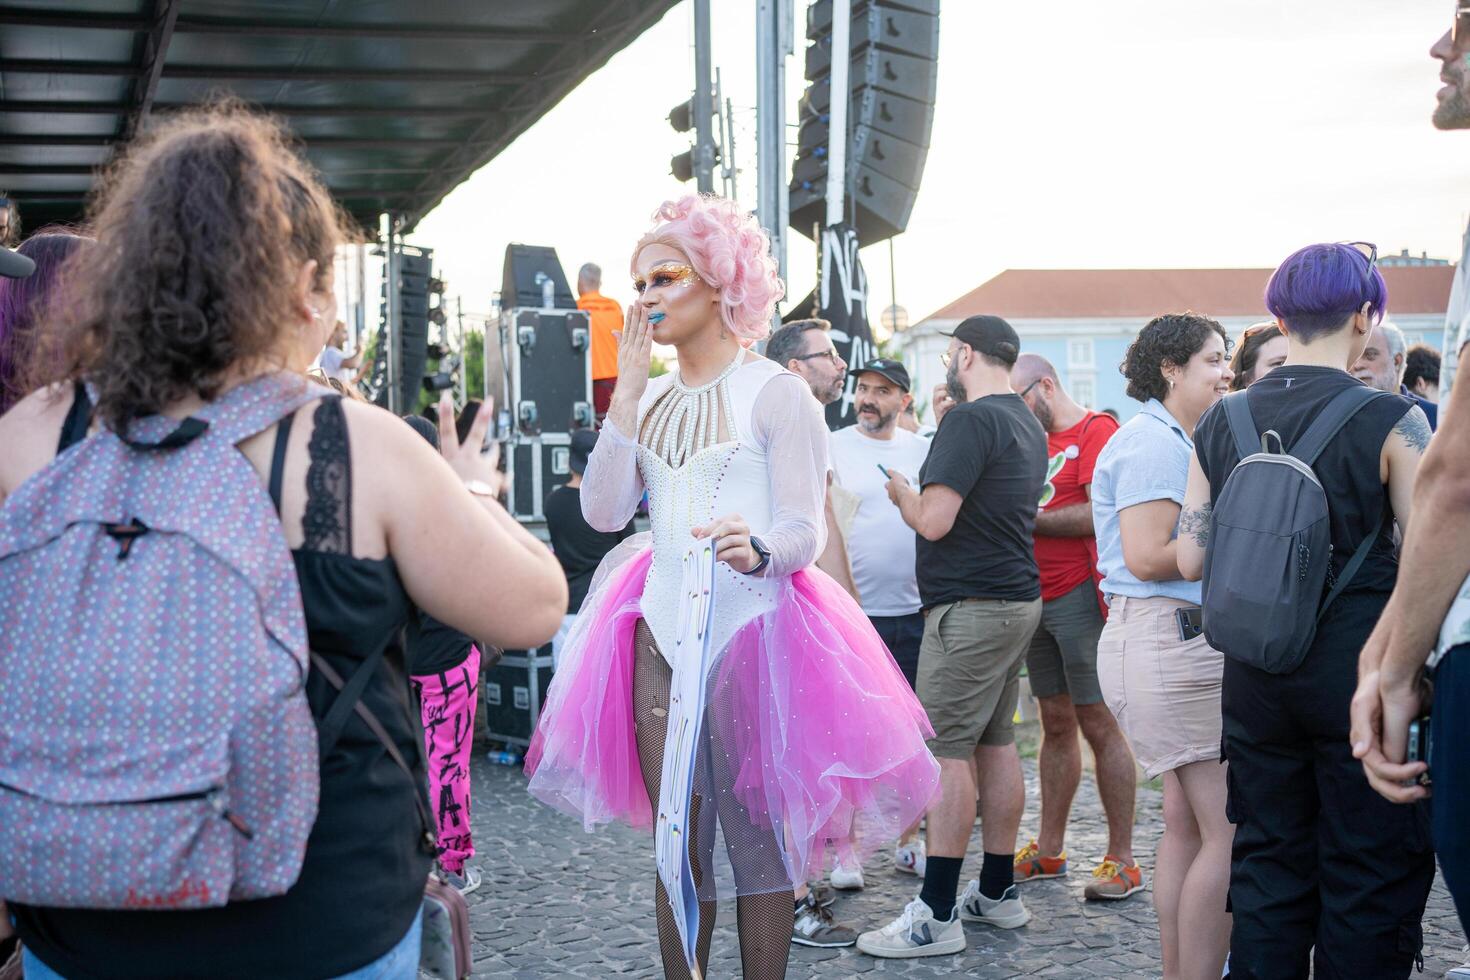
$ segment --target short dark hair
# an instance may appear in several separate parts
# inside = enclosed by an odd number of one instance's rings
[[[1238,344],[1230,365],[1233,376],[1230,386],[1231,391],[1243,390],[1246,386],[1245,378],[1255,370],[1261,349],[1266,343],[1283,335],[1276,324],[1256,324],[1251,328],[1254,332],[1246,332]]]
[[[1416,343],[1408,348],[1405,359],[1404,385],[1412,390],[1415,384],[1421,379],[1437,386],[1440,380],[1441,355],[1437,350],[1423,343]]]
[[[787,323],[772,333],[766,342],[765,357],[784,368],[791,359],[803,356],[803,336],[806,331],[815,330],[830,332],[832,326],[828,320],[817,318],[808,318]]]
[[[1190,311],[1157,316],[1148,322],[1128,349],[1119,370],[1127,380],[1126,394],[1141,403],[1155,398],[1161,400],[1168,394],[1169,386],[1163,376],[1162,367],[1166,363],[1182,366],[1201,350],[1212,332],[1218,334],[1228,347],[1229,343],[1224,327],[1216,320]]]
[[[1285,324],[1290,335],[1305,343],[1317,337],[1342,330],[1356,312],[1366,304],[1373,323],[1380,323],[1387,311],[1388,291],[1382,276],[1366,255],[1351,245],[1336,243],[1319,243],[1299,249],[1282,262],[1269,279],[1265,295],[1266,306],[1273,316]]]

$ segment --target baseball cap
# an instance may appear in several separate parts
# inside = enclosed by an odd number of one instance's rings
[[[569,465],[573,472],[580,475],[584,473],[590,456],[597,442],[598,436],[595,431],[588,429],[579,429],[571,432],[570,443]]]
[[[911,380],[908,372],[903,363],[897,360],[888,358],[878,358],[869,361],[861,367],[848,371],[853,378],[865,373],[875,373],[879,374],[908,392],[911,388]]]
[[[942,335],[954,337],[977,351],[997,358],[1011,365],[1015,364],[1020,352],[1020,341],[1018,335],[1008,322],[999,316],[989,315],[976,315],[965,319],[951,332],[940,331]]]
[[[33,260],[26,256],[7,248],[0,247],[0,277],[16,279],[26,278],[34,272],[35,266]]]

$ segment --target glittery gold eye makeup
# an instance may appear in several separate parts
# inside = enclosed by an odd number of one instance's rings
[[[641,295],[649,288],[659,288],[675,285],[687,288],[700,278],[693,268],[686,264],[670,263],[655,268],[650,274],[647,280],[641,277],[635,276],[633,282],[635,291]]]

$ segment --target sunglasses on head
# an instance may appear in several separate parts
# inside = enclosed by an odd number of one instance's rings
[[[1352,248],[1365,258],[1363,278],[1365,290],[1371,287],[1373,274],[1375,269],[1378,257],[1378,250],[1376,244],[1365,242],[1348,242],[1342,243]]]

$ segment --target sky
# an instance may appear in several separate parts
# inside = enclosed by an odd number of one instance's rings
[[[1448,0],[1050,0],[1044,3],[947,0],[942,4],[937,104],[927,166],[908,230],[894,241],[893,292],[887,243],[863,250],[873,312],[896,300],[915,322],[1007,268],[1271,267],[1300,245],[1323,240],[1368,240],[1390,255],[1404,249],[1457,260],[1470,202],[1470,132],[1443,133],[1431,127],[1439,67],[1426,53],[1451,18]],[[659,202],[693,189],[669,175],[668,158],[688,147],[689,135],[673,132],[664,117],[693,90],[692,3],[684,0],[425,216],[409,242],[435,247],[437,266],[468,311],[487,312],[499,287],[505,246],[512,241],[555,246],[570,279],[585,260],[604,266],[604,292],[625,304],[633,295],[626,272],[630,251]],[[713,0],[714,61],[734,108],[739,200],[755,209],[755,0]],[[799,301],[816,281],[816,254],[808,239],[790,234],[787,298]],[[796,0],[796,55],[788,60],[788,156],[794,155],[796,103],[801,94],[806,0]]]

